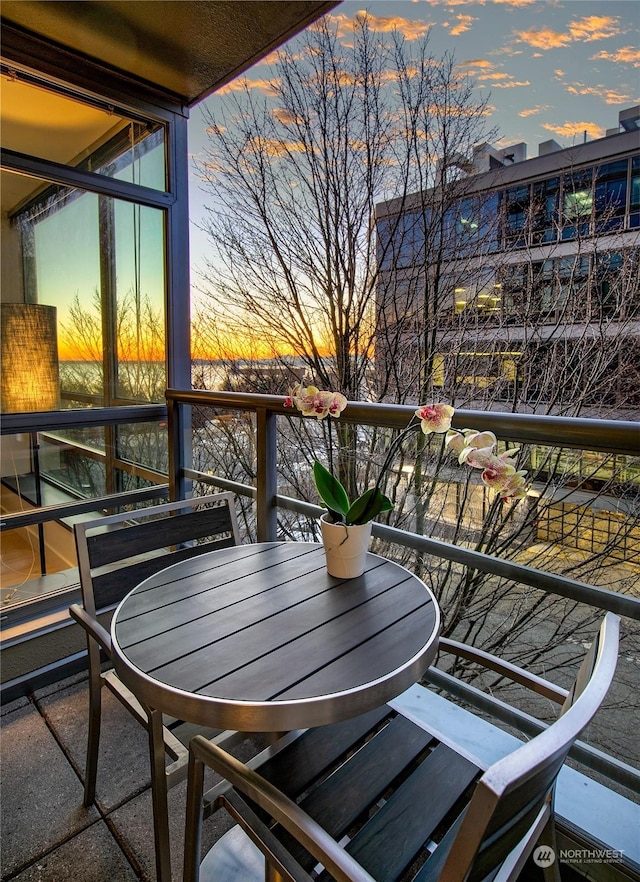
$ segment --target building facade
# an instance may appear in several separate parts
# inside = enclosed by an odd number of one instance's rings
[[[640,292],[639,269],[640,221],[640,107],[619,112],[619,125],[603,138],[562,150],[553,140],[540,145],[538,157],[527,159],[524,143],[499,150],[487,144],[479,145],[470,158],[454,155],[447,159],[446,185],[413,195],[401,205],[390,201],[376,207],[379,254],[378,317],[380,332],[376,358],[396,364],[396,382],[389,395],[405,395],[410,400],[436,390],[461,406],[568,415],[633,419],[640,402]]]
[[[600,139],[562,150],[553,140],[540,146],[538,157],[526,159],[526,145],[518,144],[499,150],[483,143],[470,158],[453,155],[439,177],[447,185],[415,194],[403,204],[389,202],[376,207],[379,257],[377,374],[387,377],[388,398],[409,402],[441,399],[464,408],[604,419],[639,420],[640,409],[640,107],[620,112],[619,126]],[[520,467],[528,467],[537,512],[531,541],[567,546],[586,554],[607,555],[616,543],[618,557],[631,561],[640,535],[637,515],[640,458],[533,445],[521,454]]]

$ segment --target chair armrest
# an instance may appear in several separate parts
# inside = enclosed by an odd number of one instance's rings
[[[484,651],[462,643],[445,638],[439,638],[439,648],[455,655],[477,663],[533,691],[558,704],[562,704],[567,697],[568,691],[545,679],[529,672],[524,669]]]
[[[95,639],[110,657],[112,649],[111,638],[109,632],[95,619],[91,616],[78,604],[72,604],[69,608],[69,612],[72,618],[86,631],[88,635]]]
[[[338,882],[376,882],[373,878],[318,824],[288,797],[250,768],[200,735],[191,740],[190,749],[199,760],[204,762],[276,820],[318,860]],[[225,802],[230,802],[228,792],[223,798]]]

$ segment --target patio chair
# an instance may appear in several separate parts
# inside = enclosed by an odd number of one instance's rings
[[[411,880],[415,882],[516,879],[538,842],[554,847],[553,802],[554,784],[570,748],[600,706],[613,677],[617,659],[619,618],[611,613],[604,618],[600,631],[581,667],[573,689],[568,692],[511,664],[465,645],[442,640],[442,648],[478,662],[564,705],[560,716],[541,733],[483,770],[453,743],[443,743],[425,726],[416,724],[387,706],[357,718],[283,737],[278,750],[269,749],[246,765],[197,736],[190,744],[184,882],[239,879],[249,882],[264,854],[272,878],[289,880],[334,879],[344,882]],[[223,806],[239,824],[217,842],[198,868],[202,819]],[[225,780],[203,795],[204,766],[215,769]],[[229,844],[248,843],[241,830],[252,840],[242,854],[230,851]],[[549,871],[558,880],[557,860]]]
[[[235,733],[204,729],[162,715],[156,710],[144,708],[112,668],[101,672],[101,652],[108,660],[111,656],[111,637],[97,617],[112,611],[122,598],[145,578],[180,560],[238,544],[239,530],[232,492],[225,492],[155,506],[78,523],[74,526],[83,605],[74,604],[69,609],[70,615],[83,627],[87,636],[89,668],[89,716],[84,803],[87,807],[95,802],[101,719],[101,691],[103,686],[108,688],[149,734],[154,815],[164,829],[167,818],[166,790],[186,777],[189,739],[198,733],[229,743],[240,736]],[[172,761],[166,767],[165,753]]]

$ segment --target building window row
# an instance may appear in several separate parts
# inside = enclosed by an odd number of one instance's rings
[[[502,192],[503,230],[504,247],[518,247],[570,240],[586,236],[603,234],[627,228],[640,228],[640,155],[631,157],[575,171],[569,171],[538,182],[527,183],[512,187]]]
[[[639,254],[637,248],[589,254],[580,254],[506,265],[496,268],[492,283],[472,292],[461,284],[454,289],[454,313],[464,319],[472,315],[477,319],[506,321],[511,324],[562,320],[563,322],[631,319],[638,316],[640,308]]]
[[[640,154],[577,170],[572,170],[538,181],[525,183],[456,199],[446,205],[434,190],[423,193],[425,204],[419,209],[377,219],[378,253],[381,269],[395,269],[433,263],[437,256],[443,259],[459,259],[511,249],[566,241],[628,229],[640,229]]]
[[[442,352],[437,355],[432,379],[435,387],[440,389],[442,394],[467,406],[480,407],[502,402],[524,404],[535,410],[573,405],[579,400],[581,407],[611,410],[636,409],[640,401],[640,341],[629,337],[613,351],[603,356],[598,341],[563,339],[545,343],[526,343],[522,341],[505,341],[504,348],[478,346],[476,350]]]

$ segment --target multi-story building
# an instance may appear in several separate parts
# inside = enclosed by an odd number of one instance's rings
[[[482,143],[469,158],[454,154],[435,173],[441,185],[399,201],[376,206],[379,255],[377,376],[384,376],[389,398],[411,402],[433,396],[468,408],[630,420],[640,419],[640,107],[620,112],[619,125],[603,138],[563,149],[552,140],[540,145],[538,157],[527,159],[525,143],[499,149]],[[533,480],[532,497],[543,497],[534,521],[537,540],[572,546],[588,553],[605,553],[616,535],[627,560],[638,539],[637,511],[640,459],[532,446],[525,463]],[[488,504],[480,498],[478,511]]]
[[[540,145],[537,157],[526,159],[527,147],[522,143],[499,149],[482,143],[469,158],[454,153],[435,177],[445,183],[404,200],[379,204],[376,213],[380,260],[378,306],[383,342],[378,343],[377,358],[394,364],[396,380],[391,386],[393,396],[405,394],[411,399],[433,386],[462,406],[632,419],[640,401],[640,107],[620,111],[618,126],[602,137],[563,149],[553,140]]]

